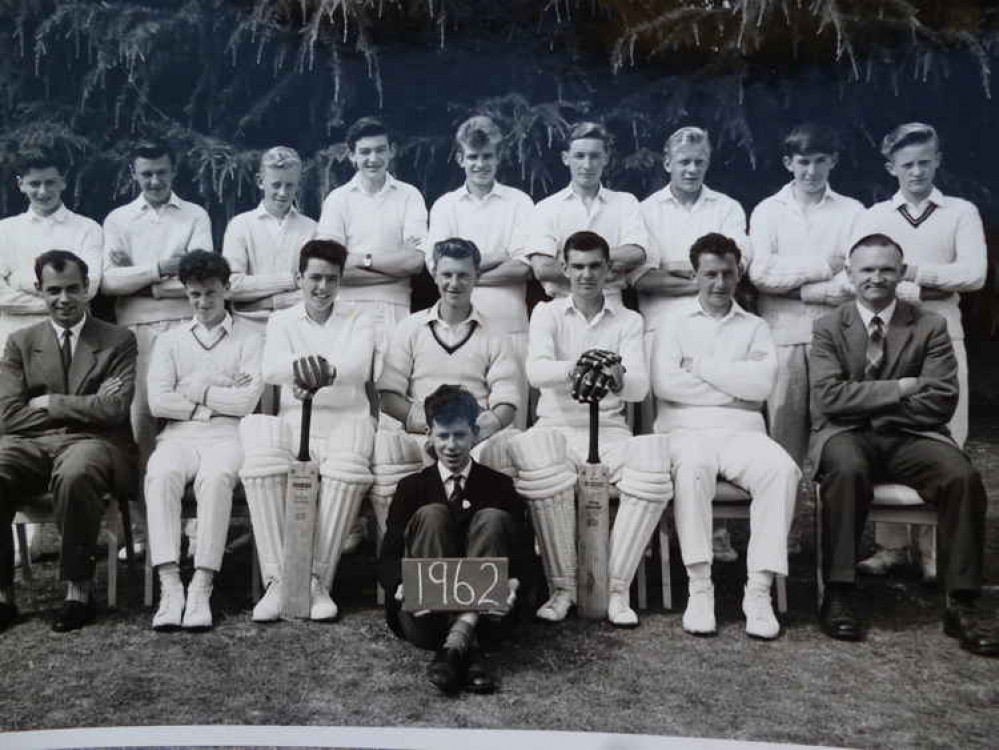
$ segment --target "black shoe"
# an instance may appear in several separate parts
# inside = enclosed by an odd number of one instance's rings
[[[825,634],[834,639],[848,641],[858,641],[863,640],[864,636],[862,624],[854,609],[852,599],[852,590],[835,587],[829,587],[819,615],[821,629]]]
[[[993,623],[987,622],[988,617],[973,604],[955,604],[947,608],[944,615],[944,634],[959,640],[962,649],[977,655],[988,656],[994,656],[999,655],[999,636]]]
[[[5,630],[17,621],[19,614],[17,607],[13,604],[5,602],[0,602],[0,632]]]
[[[457,649],[449,648],[442,648],[435,655],[427,671],[427,675],[431,683],[442,692],[449,695],[458,692],[463,682],[465,669],[465,656],[463,652]]]
[[[467,662],[467,666],[464,684],[464,689],[470,692],[478,694],[489,694],[495,692],[497,685],[495,677],[489,669],[480,650],[475,648],[469,655]]]
[[[71,600],[65,601],[52,626],[53,632],[67,632],[79,629],[93,622],[96,618],[96,604],[92,595],[87,603]]]

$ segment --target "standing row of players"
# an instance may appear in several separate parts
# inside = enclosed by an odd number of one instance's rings
[[[801,466],[807,441],[807,350],[812,319],[855,293],[842,267],[852,238],[877,231],[900,240],[909,263],[899,293],[943,312],[956,345],[962,338],[956,293],[982,286],[986,252],[978,213],[969,203],[942,195],[932,186],[940,147],[932,127],[903,125],[885,138],[883,149],[901,190],[893,199],[866,212],[858,202],[835,194],[827,183],[838,150],[831,132],[805,125],[787,136],[785,163],[795,179],[754,211],[749,239],[740,205],[703,185],[711,154],[705,131],[684,127],[668,138],[664,156],[671,183],[641,204],[631,195],[605,189],[599,179],[610,155],[606,130],[589,122],[573,128],[562,155],[572,177],[569,187],[533,207],[525,194],[494,182],[501,134],[492,122],[479,116],[463,124],[458,133],[458,161],[466,171],[466,184],[434,203],[427,240],[425,207],[419,192],[386,173],[394,148],[381,123],[361,120],[347,134],[356,177],[327,197],[318,227],[293,207],[301,167],[293,150],[276,147],[264,155],[260,173],[262,206],[232,220],[222,250],[234,272],[230,289],[240,330],[270,319],[262,366],[263,380],[282,384],[281,421],[242,430],[246,494],[277,498],[298,407],[293,362],[303,351],[330,355],[338,382],[328,395],[328,420],[319,398],[315,434],[326,439],[335,416],[357,416],[353,430],[330,439],[323,458],[327,512],[344,516],[319,522],[332,536],[317,554],[316,618],[336,616],[328,591],[347,517],[353,516],[364,492],[361,467],[374,454],[373,501],[383,520],[396,480],[423,461],[419,443],[405,438],[428,428],[422,402],[443,379],[467,386],[484,410],[478,418],[482,451],[527,409],[524,373],[542,390],[537,427],[559,427],[566,446],[547,435],[529,450],[497,447],[490,462],[500,467],[512,454],[521,493],[544,503],[530,503],[553,595],[537,613],[545,619],[562,620],[575,599],[568,473],[551,469],[582,458],[583,414],[565,399],[565,366],[594,348],[618,353],[623,367],[607,373],[620,398],[603,401],[609,461],[620,479],[626,455],[655,455],[624,450],[631,431],[624,422],[622,400],[648,389],[647,363],[661,321],[689,314],[699,287],[690,252],[695,239],[713,232],[728,236],[761,292],[761,308],[776,345],[776,387],[746,401],[769,401],[772,433]],[[241,389],[240,406],[259,384],[251,367],[228,362],[208,381],[205,369],[173,375],[172,394],[182,381],[184,402],[165,407],[143,390],[171,367],[191,367],[224,337],[190,320],[190,288],[176,274],[191,249],[212,247],[207,214],[171,192],[175,160],[164,147],[149,143],[137,151],[131,167],[143,194],[107,217],[102,252],[99,227],[61,206],[64,173],[54,164],[37,163],[21,170],[20,185],[33,204],[27,213],[1,224],[10,303],[3,321],[11,328],[21,327],[43,308],[24,259],[56,246],[96,259],[87,294],[118,295],[118,322],[134,331],[139,353],[131,420],[144,467],[156,436],[152,416],[208,426],[168,427],[160,443],[175,442],[177,454],[160,457],[167,468],[186,467],[175,483],[238,461],[218,459],[214,412],[239,417],[239,405],[206,404],[216,389]],[[172,547],[179,547],[179,526],[156,518],[150,505],[151,554],[165,584],[157,619],[171,627],[186,608]],[[578,230],[592,230],[607,246],[607,285],[593,281],[596,269],[574,268],[562,250]],[[194,591],[208,592],[222,544],[211,542],[219,524],[202,523],[200,508]],[[409,278],[429,262],[443,298],[438,306],[409,318]],[[280,535],[266,533],[260,503],[250,500],[264,576],[277,583]],[[531,271],[559,300],[534,310],[529,357],[524,282]],[[344,259],[328,257],[314,274],[299,250],[311,236],[336,240]],[[382,411],[397,420],[374,436],[361,391],[365,382],[377,382]],[[580,312],[566,291],[576,272],[580,294],[598,289],[607,307]],[[701,595],[699,611],[688,608],[691,632],[713,630],[713,609]],[[777,635],[769,600],[746,627],[765,637]],[[211,622],[206,593],[187,598],[192,628]],[[619,289],[630,283],[638,289],[643,318],[623,314]],[[608,617],[619,625],[635,622],[619,583]],[[691,339],[707,358],[731,345],[715,331]],[[181,330],[156,347],[156,362],[173,355],[174,365],[149,366],[153,341],[175,327]],[[254,612],[258,620],[274,614],[273,584]],[[779,565],[774,563],[760,573],[748,590],[762,591]],[[309,314],[309,301],[330,304],[322,321]],[[154,456],[145,481],[147,500],[158,477]],[[600,254],[599,242],[584,237],[579,251]],[[80,586],[70,585],[69,601],[87,602]],[[674,421],[683,410],[667,410],[657,421]],[[362,349],[369,338],[375,354],[369,365]],[[691,582],[704,581],[703,570],[692,571]],[[732,427],[730,409],[718,427]],[[684,321],[684,337],[697,325]],[[463,308],[468,293],[475,308]]]

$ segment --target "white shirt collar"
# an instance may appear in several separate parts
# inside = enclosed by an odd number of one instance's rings
[[[157,210],[150,204],[142,193],[140,193],[135,202],[135,203],[140,211],[153,210],[153,211]],[[175,192],[171,190],[170,196],[166,202],[161,208],[170,207],[181,209],[181,204],[180,199]]]
[[[83,328],[87,320],[88,315],[85,313],[81,320],[75,325],[69,328],[72,334],[71,339],[71,346],[75,352],[75,346],[78,342]],[[49,321],[55,332],[57,341],[61,347],[63,332],[67,329],[58,325],[50,317]]]
[[[29,207],[26,212],[31,221],[36,222],[48,222],[63,223],[69,218],[70,213],[65,204],[61,204],[56,210],[47,216],[42,216]]]
[[[718,199],[720,195],[717,191],[710,189],[707,185],[702,183],[700,194],[693,204],[687,204],[681,203],[673,193],[669,183],[660,191],[660,201],[665,202],[670,202],[683,207],[689,206],[694,207],[699,205],[703,202],[714,201]]]
[[[614,309],[607,305],[606,295],[604,295],[602,307],[588,322],[583,313],[575,305],[571,294],[564,298],[566,307],[564,313],[567,315],[572,314],[577,316],[591,326],[596,325],[599,321],[605,317],[615,315]]]
[[[200,323],[196,317],[191,320],[188,324],[188,329],[192,331],[198,331],[202,332],[207,336],[213,335],[215,331],[221,328],[227,335],[231,334],[233,322],[230,313],[226,312],[224,317],[219,325],[209,331],[204,325]]]
[[[295,214],[298,213],[294,203],[289,209],[289,210],[281,220],[266,210],[262,201],[254,211],[254,215],[256,218],[264,220],[269,219],[280,223],[290,218]]]
[[[445,326],[460,325],[466,324],[474,320],[479,326],[483,326],[483,321],[474,305],[471,306],[471,311],[468,317],[456,324],[449,324],[441,317],[440,312],[441,301],[437,301],[428,311],[427,323],[434,322],[438,322]]]
[[[481,198],[474,195],[469,188],[466,181],[459,190],[459,200],[479,200],[484,201],[496,198],[505,198],[508,194],[508,188],[495,180],[493,185],[489,192]]]
[[[880,317],[886,331],[892,319],[897,306],[897,298],[886,308],[879,313],[875,313],[864,306],[858,301],[856,305],[859,314],[863,322],[865,329],[869,330],[872,320],[876,314]]]
[[[946,198],[938,188],[934,187],[929,195],[917,208],[921,208],[930,202],[942,207],[946,203]],[[895,210],[904,205],[909,205],[906,200],[901,190],[899,190],[893,196],[890,201],[891,207]]]
[[[562,200],[582,200],[581,196],[575,192],[574,188],[571,181],[569,185],[557,194]],[[609,192],[601,183],[594,199],[606,204],[609,196]]]
[[[698,297],[696,295],[690,298],[689,305],[685,312],[685,316],[692,317],[702,316],[716,320],[720,323],[725,322],[737,316],[749,316],[750,314],[739,305],[737,301],[733,298],[729,311],[721,318],[716,318],[704,310]]]
[[[783,187],[774,197],[779,202],[790,204],[799,204],[795,197],[794,188],[794,181],[792,180]],[[827,182],[824,189],[822,197],[815,205],[820,205],[830,200],[835,200],[841,196],[833,190]]]
[[[448,490],[447,482],[453,475],[452,471],[445,466],[442,462],[438,461],[437,466],[442,482],[446,490]],[[457,473],[462,477],[464,487],[467,487],[467,483],[474,460],[469,458],[462,470]]]
[[[362,182],[362,178],[360,172],[356,172],[347,184],[347,188],[352,191],[362,192],[366,195],[379,196],[391,190],[397,189],[398,185],[396,180],[391,173],[386,172],[385,182],[380,190],[373,194],[369,194],[365,189]]]

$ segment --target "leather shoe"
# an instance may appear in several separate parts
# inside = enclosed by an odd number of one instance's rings
[[[825,634],[834,639],[848,641],[858,641],[863,640],[864,636],[862,624],[854,609],[852,598],[852,592],[830,587],[827,591],[819,616],[821,629]]]
[[[944,634],[959,640],[962,649],[977,655],[988,656],[999,656],[999,637],[993,624],[984,622],[986,616],[972,604],[956,604],[946,608],[944,616]]]
[[[67,632],[79,629],[93,622],[96,618],[96,604],[93,596],[85,603],[74,600],[66,600],[52,625],[52,631],[57,632]]]
[[[0,632],[5,630],[17,621],[19,614],[16,605],[6,602],[0,602]]]
[[[432,684],[445,694],[454,694],[460,689],[464,677],[465,659],[463,652],[457,649],[449,648],[443,648],[438,650],[427,670],[427,676]]]
[[[471,693],[482,694],[489,694],[495,692],[497,686],[495,678],[486,664],[480,650],[476,649],[469,654],[464,684],[464,689]]]

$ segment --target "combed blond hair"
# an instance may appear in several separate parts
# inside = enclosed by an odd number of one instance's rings
[[[502,133],[494,121],[486,115],[476,115],[466,120],[459,126],[455,138],[457,144],[462,150],[473,149],[479,149],[489,146],[497,147],[502,140]]]
[[[939,137],[934,127],[925,123],[911,122],[900,125],[887,134],[882,141],[881,152],[886,159],[890,159],[895,152],[904,147],[911,145],[933,142],[939,151],[940,145]]]
[[[302,162],[296,150],[286,146],[276,146],[269,149],[262,154],[260,161],[260,171],[262,172],[264,168],[271,168],[282,169],[294,167],[301,168]]]
[[[711,147],[708,130],[695,126],[686,126],[678,129],[668,137],[664,146],[664,152],[671,153],[673,148],[685,145],[693,145],[704,144],[710,153]]]

